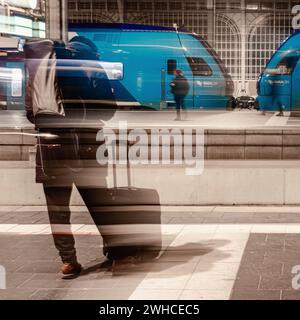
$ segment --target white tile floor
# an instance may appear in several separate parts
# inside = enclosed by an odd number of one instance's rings
[[[300,223],[256,224],[227,224],[225,225],[221,224],[198,224],[182,226],[184,225],[162,225],[162,233],[164,236],[177,234],[178,236],[172,246],[182,245],[195,239],[209,239],[213,238],[217,235],[230,235],[231,238],[242,238],[250,233],[300,233]],[[51,230],[50,225],[46,224],[0,224],[0,234],[12,233],[13,234],[51,234]],[[61,225],[55,225],[54,229],[56,233],[61,233],[79,235],[99,235],[98,230],[94,225],[72,224],[71,226]],[[131,227],[125,230],[123,226],[122,228],[123,232],[128,230],[128,234],[137,228]],[[106,230],[109,231],[110,227],[107,227]]]

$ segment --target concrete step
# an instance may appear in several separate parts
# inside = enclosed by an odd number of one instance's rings
[[[136,166],[131,169],[132,177],[132,185],[136,188],[143,188],[156,190],[159,196],[161,205],[166,206],[238,205],[300,205],[300,163],[295,161],[206,161],[202,175],[186,176],[186,168],[179,166]],[[27,162],[22,161],[16,162],[0,162],[0,205],[45,205],[45,200],[41,184],[35,184],[35,169]],[[99,178],[105,174],[98,168],[89,168],[82,173],[86,179],[85,186],[99,187],[104,180]],[[126,170],[117,169],[119,187],[127,187]],[[72,198],[72,205],[84,205],[81,198],[75,189]],[[114,188],[112,170],[110,169],[105,187]],[[135,199],[131,199],[129,204],[136,205]]]
[[[208,130],[198,131],[198,134],[204,134],[204,151],[206,160],[300,160],[300,128],[298,129],[242,129],[236,130],[232,129],[226,130]],[[22,161],[26,161],[34,159],[35,146],[36,142],[35,133],[32,129],[9,129],[11,130],[0,129],[0,160]],[[170,133],[170,135],[183,135],[183,130],[179,129]],[[172,141],[170,143],[171,149],[175,147]],[[151,130],[146,131],[150,136]]]

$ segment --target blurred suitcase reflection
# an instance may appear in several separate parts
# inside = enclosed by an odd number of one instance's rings
[[[153,258],[157,257],[161,249],[161,216],[159,196],[156,190],[136,188],[127,188],[102,189],[99,193],[99,190],[91,193],[91,203],[97,204],[97,197],[100,197],[102,206],[106,206],[108,210],[102,207],[99,213],[98,222],[99,228],[104,240],[104,253],[109,259],[113,260],[129,256],[135,256],[140,255],[149,258]],[[110,205],[116,207],[114,211],[109,210]],[[152,206],[144,205],[151,202]],[[133,203],[138,207],[132,208]],[[131,207],[128,209],[130,203]]]
[[[119,259],[123,257],[132,256],[143,256],[149,259],[157,257],[161,249],[162,244],[161,235],[161,220],[160,199],[157,191],[153,189],[136,188],[132,186],[131,177],[131,167],[130,169],[129,159],[126,170],[128,187],[118,187],[117,178],[117,168],[115,164],[113,166],[113,176],[114,188],[104,188],[90,192],[91,199],[90,204],[97,206],[97,198],[100,197],[102,207],[99,213],[98,225],[104,241],[104,254],[111,260]],[[112,206],[115,210],[109,210]]]

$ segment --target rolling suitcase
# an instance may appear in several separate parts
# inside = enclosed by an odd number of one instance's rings
[[[128,187],[117,187],[117,172],[115,163],[113,166],[113,175],[114,187],[111,189],[101,189],[101,202],[102,206],[100,215],[101,219],[99,229],[103,238],[103,252],[109,260],[116,260],[132,256],[140,256],[149,259],[155,259],[160,253],[162,244],[161,235],[161,220],[160,199],[157,191],[153,189],[136,188],[132,186],[131,177],[131,173],[129,161],[127,161],[127,177]],[[115,208],[114,211],[109,209]]]

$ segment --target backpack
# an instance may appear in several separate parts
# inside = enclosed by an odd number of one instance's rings
[[[28,73],[28,78],[27,80],[30,85],[30,92],[26,92],[26,95],[30,97],[27,107],[27,113],[36,117],[42,115],[54,115],[62,117],[65,116],[61,93],[58,84],[56,74],[57,57],[55,47],[55,42],[51,40],[40,40],[36,41],[28,41],[24,46],[25,65]]]

